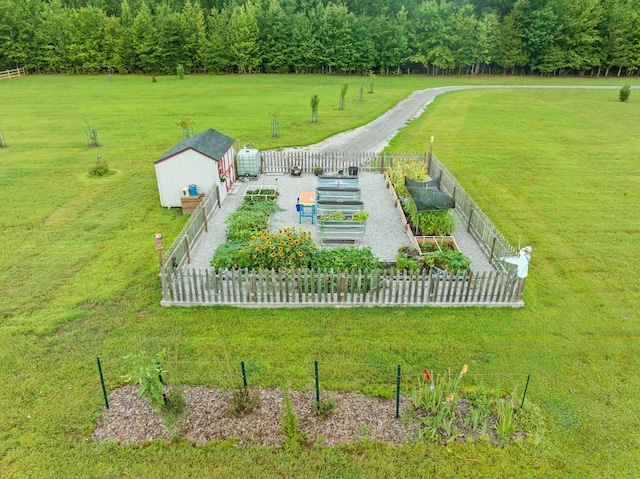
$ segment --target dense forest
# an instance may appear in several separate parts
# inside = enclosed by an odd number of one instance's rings
[[[289,73],[321,72],[326,73],[417,73],[440,74],[519,73],[553,75],[631,75],[640,72],[640,0],[350,0],[339,2],[316,0],[0,0],[0,70],[24,67],[30,72],[98,73],[103,72],[169,74],[183,68],[186,72]]]

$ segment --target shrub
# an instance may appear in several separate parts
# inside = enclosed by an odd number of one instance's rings
[[[155,409],[159,409],[163,405],[167,404],[166,391],[162,379],[162,374],[167,372],[161,368],[160,362],[164,356],[164,352],[157,353],[156,358],[147,359],[147,353],[144,351],[124,359],[132,359],[134,363],[133,370],[129,375],[125,376],[126,380],[139,385],[138,393],[148,401]]]
[[[629,99],[630,93],[630,86],[628,85],[624,85],[619,92],[619,99],[621,102],[625,102]]]
[[[178,64],[176,68],[176,72],[179,78],[180,79],[184,79],[185,74],[185,70],[183,65],[182,64]]]
[[[96,161],[95,165],[89,169],[89,175],[92,177],[101,177],[109,175],[113,173],[110,169],[106,161],[99,156]]]

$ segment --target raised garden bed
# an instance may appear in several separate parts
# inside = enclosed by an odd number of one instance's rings
[[[317,186],[320,187],[327,187],[335,189],[354,188],[359,188],[359,181],[358,176],[332,175],[322,175],[318,177]]]
[[[244,195],[245,199],[249,198],[257,201],[266,200],[277,200],[278,194],[277,187],[272,185],[256,185],[251,187],[248,187]]]
[[[342,188],[338,189],[330,187],[316,187],[316,196],[318,200],[327,201],[361,201],[361,190],[358,188]]]
[[[341,211],[345,216],[349,217],[359,212],[364,210],[364,203],[361,201],[329,201],[319,200],[316,204],[316,212],[318,216],[337,211]]]
[[[365,235],[366,221],[340,220],[320,220],[320,236],[323,243],[335,243],[352,242],[356,243],[362,239]]]
[[[460,252],[460,249],[453,236],[414,236],[420,250],[420,254],[442,251],[453,251]]]

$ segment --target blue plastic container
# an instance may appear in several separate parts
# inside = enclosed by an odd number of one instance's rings
[[[192,196],[197,196],[198,192],[197,190],[197,186],[195,184],[191,184],[190,186],[189,184],[189,195]]]

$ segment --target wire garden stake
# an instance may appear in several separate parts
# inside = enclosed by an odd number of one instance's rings
[[[396,394],[396,408],[395,417],[397,420],[400,416],[400,399],[401,377],[401,365],[398,365],[397,368]]]
[[[245,365],[244,361],[241,361],[241,370],[245,395],[248,395],[248,387],[246,375]]]
[[[109,406],[107,394],[104,379],[101,364],[100,357],[96,358],[99,374],[102,390],[106,409],[108,410]]]
[[[319,406],[320,402],[319,379],[318,365],[318,361],[316,360],[315,359],[314,364],[315,382],[316,402]]]
[[[525,386],[520,408],[522,409],[523,408],[526,395],[530,379],[530,373],[527,377],[526,385]]]

